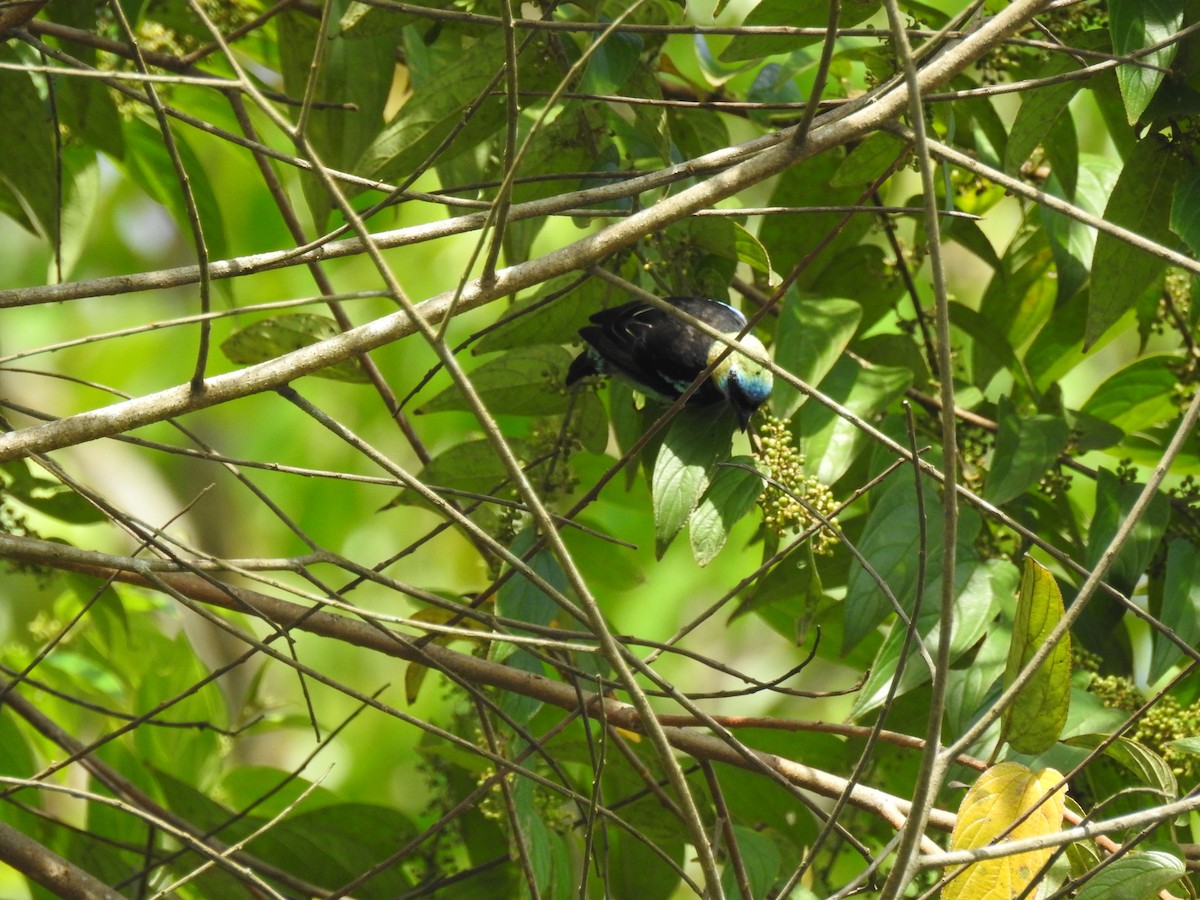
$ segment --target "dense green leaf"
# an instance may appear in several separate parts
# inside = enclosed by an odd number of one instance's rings
[[[904,610],[910,611],[920,590],[925,603],[935,606],[942,554],[943,518],[939,512],[936,492],[924,483],[925,521],[921,519],[916,489],[910,479],[900,479],[883,488],[871,509],[857,546],[859,551],[870,565],[873,573],[856,564],[852,567],[847,581],[844,608],[845,629],[842,650],[847,652],[885,620],[894,607],[876,579],[881,579]],[[979,519],[973,514],[965,512],[960,523],[958,553],[960,561],[969,565],[972,557],[969,547],[979,526]],[[925,557],[925,584],[921,585],[919,578],[923,553]],[[970,568],[956,575],[966,577]]]
[[[773,267],[785,276],[798,264],[805,260],[808,264],[796,283],[801,290],[817,290],[814,283],[825,267],[836,265],[835,257],[860,243],[870,226],[870,217],[856,216],[845,224],[843,212],[804,213],[798,220],[792,216],[768,216],[759,232],[759,238],[770,253]],[[858,203],[861,188],[832,188],[828,183],[843,161],[839,152],[827,152],[806,161],[803,167],[794,167],[781,174],[770,201],[772,205],[787,207],[828,207],[833,205]],[[823,286],[819,289],[823,295],[857,297],[855,293],[830,291]],[[844,227],[831,241],[827,240],[831,230],[840,225]],[[806,259],[812,252],[818,254],[810,261]]]
[[[745,19],[745,25],[784,25],[792,27],[815,28],[828,26],[829,17],[828,5],[820,0],[762,0]],[[742,35],[735,38],[719,56],[725,62],[752,59],[790,51],[821,39],[817,36],[755,35]],[[848,0],[840,5],[838,25],[842,28],[852,27],[876,13],[879,8],[878,0]]]
[[[106,521],[107,517],[102,510],[66,485],[60,482],[35,476],[23,460],[0,464],[0,488],[7,494],[22,504],[54,519],[74,524],[91,524]]]
[[[782,858],[778,847],[770,838],[750,828],[735,825],[733,829],[738,851],[752,897],[767,897],[780,871]],[[737,896],[739,888],[735,869],[729,864],[722,874],[722,886],[727,896]]]
[[[981,326],[972,329],[971,334],[978,339],[983,335],[990,335],[981,346],[986,352],[972,354],[972,382],[983,389],[1010,357],[1008,353],[1018,351],[1027,340],[1034,335],[1054,307],[1056,288],[1053,269],[1053,255],[1045,234],[1040,231],[1025,230],[1006,248],[1001,268],[997,269],[990,280],[980,303],[977,320]],[[959,316],[964,323],[968,323],[966,316]]]
[[[904,284],[894,268],[888,264],[884,251],[878,246],[864,244],[849,248],[837,255],[812,283],[811,292],[814,296],[852,298],[863,310],[859,327],[860,333],[876,323],[891,311],[905,291]]]
[[[18,69],[0,68],[0,94],[5,98],[0,107],[0,133],[7,135],[5,152],[0,154],[0,211],[25,227],[51,237],[57,233],[57,224],[53,126],[47,104],[42,100],[32,75]],[[20,62],[11,45],[0,46],[0,61],[12,65]]]
[[[1138,784],[1157,790],[1165,796],[1173,798],[1178,795],[1178,785],[1169,765],[1160,756],[1141,744],[1123,737],[1112,740],[1109,734],[1089,734],[1072,736],[1064,743],[1092,751],[1104,744],[1103,754],[1118,763]]]
[[[169,211],[180,233],[190,236],[189,216],[171,158],[164,146],[162,136],[156,125],[140,118],[134,118],[125,126],[125,154],[123,164],[134,180],[156,201]],[[220,259],[230,255],[224,220],[214,191],[212,178],[184,135],[173,131],[175,145],[186,172],[210,259]]]
[[[504,37],[496,32],[476,42],[469,52],[457,54],[419,84],[393,121],[380,131],[353,166],[353,171],[368,177],[386,181],[403,178],[426,161],[443,140],[454,134],[454,141],[440,152],[439,160],[445,161],[469,150],[496,130],[505,119],[504,97],[489,98],[486,92],[494,86],[503,84]],[[521,90],[545,90],[553,87],[556,76],[550,55],[536,46],[529,46],[522,56],[520,82]],[[463,110],[469,106],[474,114],[465,119]]]
[[[1169,227],[1173,198],[1182,169],[1175,151],[1153,135],[1138,142],[1120,174],[1104,212],[1107,221],[1170,248],[1176,243]],[[1092,269],[1091,296],[1088,312],[1085,346],[1090,346],[1113,324],[1132,308],[1137,298],[1164,268],[1165,261],[1103,231],[1097,238]]]
[[[1085,283],[1092,264],[1097,236],[1096,229],[1043,205],[1041,215],[1054,258],[1058,283],[1058,307],[1053,315],[1058,315],[1064,301],[1075,296]],[[1060,180],[1052,177],[1046,188],[1050,193],[1065,198],[1070,197],[1075,205],[1096,216],[1102,215],[1120,172],[1120,165],[1109,158],[1086,154],[1081,157],[1074,193],[1069,195]],[[1039,337],[1047,336],[1048,328],[1043,330]]]
[[[1018,582],[1016,566],[998,559],[983,564],[969,555],[957,565],[955,609],[950,656],[955,663],[986,634],[1005,595],[1011,596]],[[904,648],[907,625],[897,618],[890,629],[872,663],[868,677],[857,696],[852,716],[859,717],[883,705],[896,674]],[[922,606],[916,625],[917,632],[931,659],[936,657],[940,628],[940,612],[937,602],[940,577],[930,581],[925,593],[926,602]],[[931,673],[925,657],[914,643],[909,647],[895,697],[929,682]]]
[[[1096,564],[1119,529],[1126,525],[1133,505],[1142,491],[1142,485],[1122,481],[1108,469],[1102,469],[1097,473],[1096,486],[1095,512],[1088,530],[1087,543],[1087,564],[1089,568]],[[1169,518],[1169,503],[1163,494],[1157,493],[1151,500],[1140,520],[1134,525],[1123,547],[1111,565],[1107,580],[1128,593],[1145,572],[1164,532]]]
[[[897,162],[908,151],[908,144],[895,137],[885,133],[879,133],[871,136],[852,150],[837,169],[831,179],[831,186],[836,188],[849,187],[861,187],[871,184]]]
[[[1080,69],[1079,63],[1067,54],[1052,56],[1045,66],[1035,74],[1034,78],[1051,80],[1048,85],[1023,94],[1020,108],[1009,133],[1005,154],[1004,169],[1008,174],[1018,174],[1038,146],[1047,140],[1058,118],[1066,112],[1069,103],[1082,84],[1078,79],[1063,80],[1056,77]],[[1068,197],[1074,192],[1068,189]]]
[[[992,461],[984,491],[985,498],[996,504],[1003,504],[1016,497],[1040,480],[1056,461],[1066,447],[1068,439],[1068,425],[1062,417],[1042,414],[1027,416],[1021,416],[1007,397],[1002,397],[998,405],[997,422],[999,429]]]
[[[1176,188],[1171,208],[1170,226],[1172,231],[1184,241],[1194,254],[1200,253],[1200,172],[1188,171],[1180,180]]]

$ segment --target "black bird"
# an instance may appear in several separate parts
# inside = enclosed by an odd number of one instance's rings
[[[589,375],[612,375],[632,384],[635,388],[669,402],[678,398],[727,346],[664,310],[639,301],[597,312],[579,333],[588,346],[571,364],[566,380],[567,386]],[[745,430],[753,413],[770,395],[773,384],[772,372],[753,360],[735,351],[728,354],[688,400],[691,405],[708,405],[726,399],[734,410],[741,430]],[[725,303],[701,297],[671,297],[665,301],[726,334],[737,336],[748,323],[744,315]],[[748,334],[741,338],[741,344],[765,357],[765,348],[755,336]]]

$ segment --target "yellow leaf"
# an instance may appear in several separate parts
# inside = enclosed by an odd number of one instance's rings
[[[990,844],[1030,810],[1029,815],[1002,839],[1015,840],[1056,833],[1060,830],[1065,808],[1065,788],[1060,788],[1051,795],[1048,790],[1061,781],[1061,774],[1051,768],[1035,773],[1017,762],[1003,762],[986,771],[970,789],[960,805],[951,841],[951,850],[977,849]],[[996,859],[984,860],[970,864],[949,882],[942,894],[943,900],[1009,900],[1020,895],[1052,853],[1054,847]]]

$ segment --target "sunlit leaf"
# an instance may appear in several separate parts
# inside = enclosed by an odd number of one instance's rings
[[[867,439],[859,427],[842,418],[822,404],[810,402],[801,406],[794,429],[800,437],[800,448],[806,457],[806,471],[824,484],[833,485],[847,471],[857,455],[866,444]],[[821,392],[860,417],[869,419],[887,408],[890,403],[900,397],[912,381],[912,374],[908,369],[877,366],[866,366],[847,356],[841,356],[818,386]]]
[[[1087,880],[1075,895],[1076,900],[1109,900],[1118,896],[1124,900],[1151,900],[1185,875],[1185,867],[1180,858],[1169,853],[1154,850],[1143,852],[1135,851],[1122,856]]]
[[[1129,123],[1136,123],[1148,106],[1178,51],[1178,42],[1169,40],[1181,27],[1185,6],[1184,0],[1109,0],[1109,23],[1114,53],[1122,57],[1137,53],[1140,65],[1127,63],[1118,67],[1117,76]],[[1149,53],[1139,53],[1149,46],[1163,44]]]
[[[1115,741],[1110,734],[1088,734],[1073,736],[1065,741],[1068,745],[1093,750],[1104,744],[1103,755],[1118,763],[1138,784],[1157,790],[1165,797],[1173,799],[1178,795],[1177,781],[1167,762],[1159,755],[1143,745],[1124,737],[1117,737]]]
[[[755,472],[729,466],[718,466],[707,490],[688,521],[689,535],[694,558],[699,566],[707,565],[725,545],[730,529],[754,508],[755,502],[763,489],[762,478]],[[754,460],[750,457],[734,457],[728,461],[754,467]]]
[[[1012,702],[1004,711],[1002,719],[1002,736],[1017,752],[1029,754],[1042,753],[1057,741],[1065,724],[1070,702],[1070,637],[1065,633],[1055,645],[1052,652],[1025,683]],[[1024,563],[1011,646],[1004,678],[1005,689],[1011,686],[1025,665],[1046,642],[1049,634],[1063,617],[1063,598],[1052,574],[1027,555]]]
[[[700,410],[684,410],[669,426],[655,461],[651,484],[655,523],[656,553],[660,558],[691,515],[701,497],[709,487],[716,462],[727,454],[730,446],[731,430],[727,425],[728,418],[721,406]]]
[[[858,303],[845,298],[806,299],[790,294],[780,312],[775,341],[775,362],[810,386],[817,386],[842,355],[856,331],[862,311]],[[771,405],[776,416],[788,420],[806,398],[795,388],[780,378],[772,391]]]
[[[1035,773],[1016,762],[1002,762],[983,773],[967,793],[959,807],[951,842],[951,850],[982,849],[997,840],[1017,840],[1053,834],[1060,830],[1064,813],[1065,787],[1049,793],[1063,778],[1056,770],[1048,769]],[[1054,847],[970,863],[948,883],[942,894],[943,900],[976,900],[987,897],[1017,897],[1051,857]]]

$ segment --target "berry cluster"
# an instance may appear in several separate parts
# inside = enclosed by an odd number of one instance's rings
[[[758,498],[766,526],[782,537],[787,532],[797,533],[812,528],[818,528],[813,537],[814,553],[829,553],[836,542],[836,536],[828,527],[821,527],[821,517],[836,526],[834,514],[837,504],[830,489],[813,477],[804,475],[804,457],[794,446],[793,437],[785,421],[767,416],[759,432],[759,447],[756,451],[756,459],[770,474],[773,481]]]

